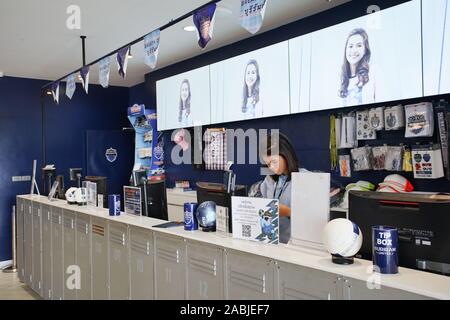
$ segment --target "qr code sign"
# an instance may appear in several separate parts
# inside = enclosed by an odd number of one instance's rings
[[[242,225],[242,236],[247,238],[251,237],[251,225]]]

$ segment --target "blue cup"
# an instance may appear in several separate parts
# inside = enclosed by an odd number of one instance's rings
[[[118,194],[113,194],[108,196],[109,210],[109,215],[112,216],[119,216],[120,214],[120,195]]]
[[[372,226],[372,247],[374,271],[379,272],[383,274],[394,274],[398,273],[398,231],[395,227],[381,226]]]
[[[198,222],[196,216],[196,212],[198,207],[198,203],[185,203],[184,206],[184,229],[189,231],[198,230]]]

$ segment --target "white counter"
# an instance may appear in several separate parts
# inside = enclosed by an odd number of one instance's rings
[[[194,231],[185,231],[182,226],[168,229],[156,228],[152,226],[166,222],[161,220],[145,217],[140,217],[123,214],[115,217],[110,217],[108,209],[92,208],[84,206],[69,205],[63,200],[48,201],[46,197],[25,195],[18,198],[30,200],[68,210],[84,213],[91,216],[103,218],[107,220],[147,229],[157,232],[221,247],[264,257],[274,260],[327,272],[362,281],[366,281],[371,277],[379,277],[380,285],[432,298],[450,300],[450,277],[399,267],[399,274],[391,275],[372,274],[372,261],[356,259],[353,265],[348,266],[333,264],[329,254],[289,245],[265,245],[260,243],[240,240],[210,232]]]

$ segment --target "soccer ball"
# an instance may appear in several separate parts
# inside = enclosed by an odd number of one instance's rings
[[[355,224],[351,221],[347,219],[339,218],[331,221],[325,226],[323,234],[323,242],[329,253],[345,258],[349,257],[353,257],[360,249],[362,245],[363,237],[360,228]]]

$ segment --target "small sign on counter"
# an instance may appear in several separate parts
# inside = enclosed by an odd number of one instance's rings
[[[255,241],[259,241],[264,243],[277,244],[279,243],[279,201],[274,199],[240,197],[239,197],[232,197],[232,222],[233,238]]]
[[[137,187],[125,186],[123,187],[124,191],[124,213],[129,214],[141,216],[142,214],[142,205],[141,188]]]

